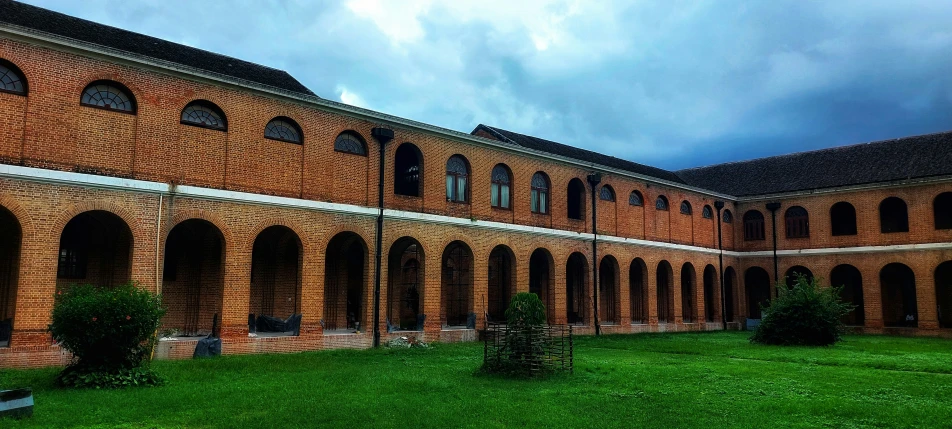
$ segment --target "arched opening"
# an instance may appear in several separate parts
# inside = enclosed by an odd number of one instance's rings
[[[399,195],[418,197],[422,195],[422,188],[423,156],[419,149],[413,143],[403,143],[397,149],[395,153],[394,170],[394,194]]]
[[[95,210],[81,213],[70,220],[62,231],[58,255],[57,282],[58,289],[70,284],[89,284],[106,287],[127,283],[131,278],[131,256],[133,245],[132,233],[125,221],[115,214],[105,211]]]
[[[619,300],[617,295],[619,290],[618,283],[618,265],[617,260],[613,257],[609,255],[603,257],[599,267],[599,320],[607,324],[616,324],[618,321],[618,313],[617,304]]]
[[[805,277],[808,282],[812,281],[814,277],[812,271],[807,268],[802,266],[797,265],[791,267],[786,271],[785,276],[785,283],[788,288],[793,288],[797,283],[797,275]]]
[[[587,283],[589,270],[586,259],[581,253],[575,252],[569,257],[566,267],[566,275],[567,323],[574,324],[584,325],[587,321]]]
[[[707,322],[714,322],[720,319],[718,288],[717,270],[710,264],[705,267],[703,274],[703,290],[705,314],[705,318]]]
[[[21,225],[12,212],[0,205],[0,347],[8,347],[13,327],[18,281],[20,248],[22,237]]]
[[[475,328],[475,316],[473,312],[473,278],[472,263],[473,259],[472,250],[464,243],[456,240],[448,245],[444,251],[442,259],[442,299],[443,327],[460,327]]]
[[[446,197],[447,201],[463,203],[469,202],[470,189],[469,182],[470,173],[468,160],[464,157],[460,155],[454,155],[448,159],[446,166]]]
[[[529,291],[536,294],[545,305],[548,323],[555,324],[555,316],[554,307],[555,293],[552,289],[554,282],[554,265],[552,256],[546,249],[538,248],[531,254],[529,265]]]
[[[908,219],[908,212],[906,203],[902,199],[895,197],[889,197],[882,201],[879,208],[880,215],[881,231],[883,233],[908,232],[909,228]]]
[[[933,204],[935,229],[938,230],[952,229],[952,192],[945,192],[938,195],[935,199]]]
[[[120,83],[106,80],[99,80],[91,83],[82,91],[80,105],[124,113],[135,114],[137,110],[136,100],[129,89]]]
[[[422,331],[425,319],[422,304],[424,278],[424,256],[420,244],[412,238],[405,237],[396,241],[391,247],[388,259],[388,271],[389,275],[387,305],[387,321],[388,331],[405,330],[411,330]]]
[[[806,209],[800,206],[792,206],[785,211],[785,230],[787,238],[805,238],[809,237],[809,215]]]
[[[682,321],[685,323],[692,323],[696,321],[696,300],[695,296],[696,274],[693,264],[685,263],[682,267],[680,276],[681,280]]]
[[[724,277],[725,287],[724,291],[725,317],[728,323],[735,321],[736,314],[735,309],[735,295],[737,280],[737,275],[735,271],[732,267],[727,267],[724,271]]]
[[[365,242],[358,234],[351,232],[341,232],[333,237],[328,244],[326,249],[324,305],[323,325],[324,331],[340,331],[361,330],[366,324],[364,307],[367,271],[367,247]]]
[[[952,328],[952,261],[947,261],[940,264],[935,271],[935,284],[937,303],[938,316],[940,328]]]
[[[631,263],[629,272],[630,290],[630,299],[632,323],[639,324],[643,324],[647,323],[649,319],[648,310],[648,276],[646,263],[640,258],[636,258]]]
[[[759,319],[763,316],[761,306],[770,300],[770,277],[766,270],[760,267],[750,267],[745,273],[745,285],[747,297],[747,306],[748,318],[753,319]]]
[[[666,261],[661,261],[657,268],[656,275],[657,301],[658,323],[668,323],[674,321],[674,300],[672,288],[673,270],[670,264]]]
[[[917,308],[915,278],[913,271],[906,265],[899,263],[890,263],[880,271],[881,297],[884,326],[889,327],[918,327],[918,313]]]
[[[249,325],[254,321],[254,331],[262,334],[266,332],[296,333],[298,327],[296,323],[289,327],[285,324],[291,317],[300,312],[302,246],[299,237],[291,229],[284,226],[271,226],[260,232],[253,243],[249,301]],[[280,321],[283,323],[271,323]]]
[[[567,199],[567,215],[569,219],[581,220],[584,219],[585,209],[585,187],[581,180],[577,178],[573,178],[568,184],[566,197]]]
[[[504,245],[497,245],[490,254],[488,268],[488,295],[487,300],[488,312],[487,317],[490,322],[502,322],[506,320],[505,312],[508,307],[512,296],[516,273],[515,266],[515,258],[511,249]]]
[[[217,227],[207,221],[199,219],[189,219],[178,224],[170,231],[165,247],[162,294],[164,304],[167,310],[162,323],[163,329],[175,330],[175,336],[203,336],[211,333],[215,319],[221,315],[223,297],[225,245],[223,236]]]
[[[843,302],[853,305],[855,308],[849,313],[842,317],[842,322],[848,326],[863,326],[865,322],[864,303],[863,296],[862,277],[860,272],[856,267],[846,264],[835,266],[830,274],[830,285],[836,287],[842,287],[840,297]]]
[[[744,239],[747,241],[754,241],[765,240],[765,229],[764,216],[760,211],[754,210],[750,210],[745,213],[743,217],[744,227]]]
[[[508,167],[504,164],[497,164],[493,169],[491,173],[490,194],[491,206],[495,208],[504,209],[511,209],[511,187],[512,175]]]
[[[838,202],[832,206],[830,210],[831,224],[831,234],[835,236],[857,235],[856,215],[855,208],[849,202]]]

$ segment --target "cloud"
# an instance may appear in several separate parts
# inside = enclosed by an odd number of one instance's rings
[[[120,0],[35,0],[30,2],[55,10],[287,70],[319,95],[466,132],[480,122],[666,168],[679,168],[949,129],[952,103],[952,33],[952,3],[922,0],[898,3],[845,0],[830,2],[707,0],[697,1],[453,0],[350,0],[345,3],[292,0],[205,1],[203,8],[171,7],[164,1],[125,2]]]

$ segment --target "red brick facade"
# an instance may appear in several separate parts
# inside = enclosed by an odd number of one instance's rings
[[[77,282],[109,284],[130,280],[162,294],[169,310],[162,327],[183,334],[203,334],[219,316],[225,353],[282,352],[371,345],[379,148],[370,131],[375,126],[392,127],[396,138],[384,148],[384,205],[389,211],[382,234],[380,326],[383,338],[413,334],[428,340],[451,341],[475,340],[477,331],[454,319],[474,313],[476,329],[484,326],[490,300],[500,296],[489,284],[519,293],[535,287],[548,305],[550,323],[576,322],[578,333],[594,332],[592,269],[600,266],[599,320],[604,333],[721,329],[717,214],[706,219],[703,209],[722,199],[734,220],[721,223],[731,327],[750,316],[748,282],[759,266],[773,279],[771,214],[760,200],[742,200],[615,171],[602,171],[602,185],[612,186],[616,201],[597,200],[598,264],[592,264],[591,189],[587,188],[580,221],[567,217],[569,181],[585,178],[593,168],[504,146],[490,136],[469,137],[391,121],[388,117],[298,99],[91,53],[0,37],[0,57],[19,67],[30,86],[26,95],[0,92],[0,169],[0,283],[0,315],[13,321],[12,339],[0,351],[0,368],[62,364],[67,358],[46,333],[56,288]],[[952,231],[935,229],[933,199],[952,187],[946,182],[770,198],[783,206],[777,213],[780,277],[792,266],[806,266],[814,275],[829,279],[835,266],[849,263],[862,274],[862,330],[950,336],[949,324],[940,324],[939,306],[951,300],[952,286],[939,265],[952,259]],[[80,94],[90,81],[114,80],[127,88],[138,105],[134,115],[80,105]],[[420,197],[396,195],[394,159],[398,147],[409,141],[422,153]],[[248,337],[249,313],[286,317],[294,313],[304,314],[300,336]],[[182,107],[195,100],[208,100],[227,115],[227,132],[179,123]],[[467,203],[448,202],[445,193],[446,162],[452,155],[463,155],[469,166]],[[900,197],[908,206],[908,232],[880,233],[879,203],[886,197]],[[490,206],[490,171],[501,162],[511,171],[511,209]],[[290,117],[302,128],[303,145],[264,138],[265,125],[275,117]],[[830,207],[841,200],[855,206],[857,235],[831,235]],[[809,238],[787,239],[783,231],[785,209],[802,205],[809,214]],[[539,171],[549,178],[548,214],[530,211],[530,180]],[[744,240],[743,215],[758,209],[765,217],[765,240]],[[333,150],[336,136],[350,130],[365,139],[366,156]],[[190,356],[194,340],[162,341],[156,355],[171,358]],[[907,293],[891,284],[906,278],[882,268],[901,263],[914,274],[912,308]],[[422,331],[388,333],[387,324],[425,314]],[[505,268],[509,280],[490,279],[490,254],[499,246],[505,247],[492,272]],[[909,327],[887,327],[896,316],[915,312]],[[643,205],[628,204],[632,191],[641,193]],[[83,265],[82,273],[64,271],[64,265]],[[668,201],[667,211],[655,208],[660,195]],[[690,203],[692,214],[681,214],[682,201]],[[68,257],[74,249],[83,259],[74,263]],[[447,248],[463,249],[456,260]],[[415,243],[416,255],[403,252]]]

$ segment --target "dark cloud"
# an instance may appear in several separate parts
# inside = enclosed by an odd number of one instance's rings
[[[481,122],[671,169],[952,129],[952,26],[952,3],[927,1],[886,3],[845,0],[824,3],[795,1],[747,2],[724,0],[701,2],[579,2],[550,0],[455,2],[354,0],[346,3],[298,1],[205,1],[200,8],[186,1],[38,0],[29,2],[74,15],[287,70],[319,95],[466,132]]]

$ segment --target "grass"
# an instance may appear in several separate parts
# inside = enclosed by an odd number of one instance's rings
[[[949,427],[952,423],[952,342],[943,339],[853,336],[830,348],[758,346],[747,343],[747,333],[711,333],[658,334],[582,337],[576,339],[575,374],[540,380],[512,380],[477,373],[482,359],[482,344],[438,344],[427,350],[328,351],[287,355],[232,356],[209,360],[157,362],[153,366],[169,380],[166,386],[115,391],[63,390],[51,385],[57,370],[0,371],[0,388],[33,386],[36,404],[34,418],[22,421],[0,421],[1,427],[376,427],[594,427]]]

